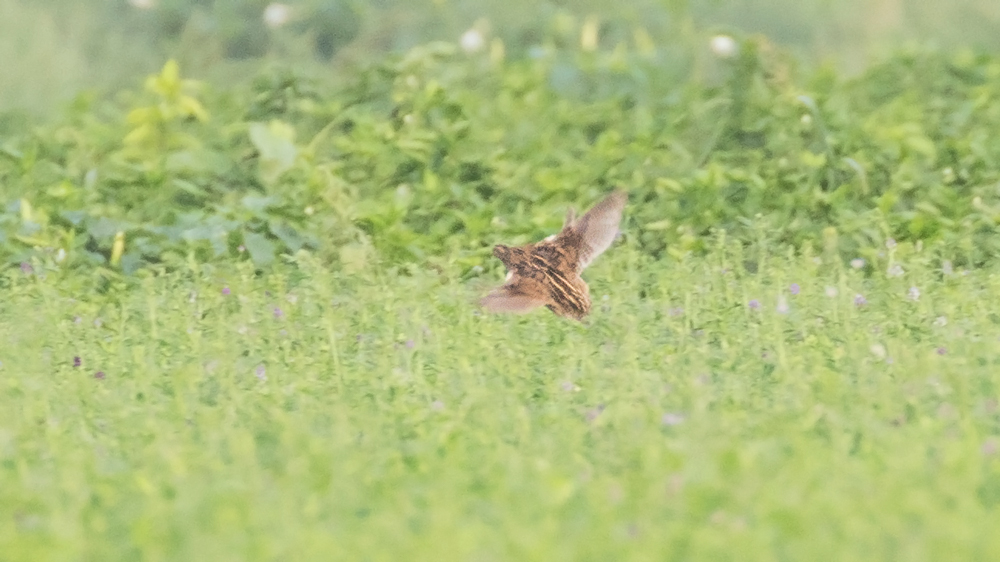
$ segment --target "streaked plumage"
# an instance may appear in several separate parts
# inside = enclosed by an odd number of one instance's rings
[[[591,262],[611,245],[616,237],[627,195],[618,189],[577,220],[573,209],[569,210],[561,232],[538,243],[518,247],[494,246],[493,254],[504,263],[508,271],[506,283],[482,299],[481,305],[489,311],[523,313],[544,305],[558,315],[581,320],[589,313],[591,306],[588,286],[579,275]]]

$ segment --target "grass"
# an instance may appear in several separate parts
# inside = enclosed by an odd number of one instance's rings
[[[721,247],[703,258],[653,262],[627,245],[614,248],[588,271],[596,311],[584,326],[541,311],[525,316],[481,316],[473,302],[502,272],[465,281],[421,270],[407,277],[377,270],[351,277],[326,270],[303,254],[264,277],[240,266],[215,266],[111,285],[105,294],[67,289],[75,282],[58,271],[8,274],[0,323],[0,560],[987,560],[1000,555],[1000,419],[996,352],[1000,318],[989,306],[1000,289],[1000,278],[991,270],[943,272],[937,254],[903,244],[859,270],[827,258]],[[889,259],[903,267],[903,276],[886,276]]]

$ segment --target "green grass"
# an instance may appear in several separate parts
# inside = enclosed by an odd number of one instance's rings
[[[408,277],[375,270],[352,277],[328,271],[304,255],[262,277],[241,266],[207,267],[110,285],[106,294],[70,289],[75,279],[58,271],[7,274],[0,311],[0,560],[928,560],[990,560],[1000,556],[1000,423],[997,358],[1000,317],[991,309],[1000,281],[992,269],[945,273],[939,255],[904,244],[859,271],[830,259],[718,247],[702,259],[654,261],[627,244],[615,247],[587,272],[596,309],[586,326],[560,319],[544,310],[525,316],[479,316],[473,301],[502,274],[499,269],[466,281],[420,270]],[[886,276],[889,258],[904,268],[902,277]],[[775,310],[781,297],[789,304],[787,315]],[[919,301],[908,299],[910,286],[920,289]]]

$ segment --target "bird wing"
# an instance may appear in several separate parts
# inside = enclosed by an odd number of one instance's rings
[[[537,281],[514,274],[509,282],[494,290],[480,301],[481,306],[491,312],[501,313],[505,312],[514,313],[524,313],[543,305],[548,304],[547,293]]]
[[[592,208],[572,225],[573,234],[579,236],[580,242],[578,260],[578,271],[582,271],[586,267],[612,244],[617,234],[624,207],[627,201],[627,194],[623,191],[617,190]]]

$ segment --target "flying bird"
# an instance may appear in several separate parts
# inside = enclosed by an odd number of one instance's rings
[[[591,304],[588,285],[580,276],[581,272],[598,256],[610,246],[616,237],[627,195],[623,190],[616,190],[577,220],[573,209],[569,208],[564,225],[560,232],[538,243],[515,247],[497,244],[492,253],[505,264],[507,271],[506,282],[481,300],[481,305],[489,312],[525,313],[543,305],[559,316],[581,320],[590,312]]]

